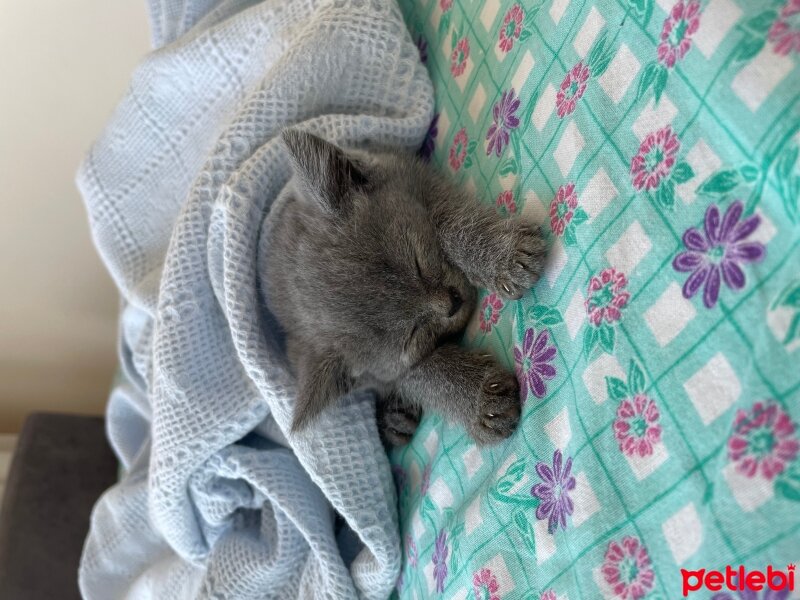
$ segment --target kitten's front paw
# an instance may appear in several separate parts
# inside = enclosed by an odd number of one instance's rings
[[[469,427],[470,434],[478,443],[482,445],[495,443],[507,438],[514,432],[518,424],[520,417],[521,406],[518,381],[514,375],[504,370],[498,365],[494,365],[487,369],[478,394],[475,413]]]
[[[379,427],[380,433],[385,442],[393,446],[401,446],[409,443],[418,426],[421,416],[421,410],[404,403],[397,395],[391,395],[381,403],[379,410]]]
[[[504,223],[504,230],[499,234],[502,249],[498,259],[497,271],[493,282],[492,289],[504,298],[517,300],[538,281],[544,268],[546,251],[546,245],[538,227],[523,222],[507,219]]]

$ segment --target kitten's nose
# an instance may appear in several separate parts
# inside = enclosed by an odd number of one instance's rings
[[[451,287],[448,291],[451,303],[449,312],[447,317],[451,317],[456,314],[463,304],[463,300],[458,290]]]

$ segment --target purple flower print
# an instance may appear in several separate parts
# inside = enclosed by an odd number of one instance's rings
[[[761,242],[745,240],[756,230],[761,220],[757,214],[740,221],[744,205],[738,200],[731,204],[721,219],[718,207],[713,204],[707,209],[704,221],[704,233],[695,228],[688,228],[683,235],[683,241],[687,250],[677,255],[673,262],[674,270],[681,272],[691,272],[683,287],[683,296],[690,299],[704,286],[703,301],[706,308],[713,308],[718,300],[721,280],[730,289],[737,291],[743,288],[746,280],[741,265],[762,260],[767,252]]]
[[[431,467],[430,463],[426,465],[423,471],[420,486],[420,492],[421,496],[425,496],[427,493],[430,485]]]
[[[510,130],[518,127],[520,122],[515,113],[521,104],[519,98],[515,98],[515,90],[512,88],[503,93],[499,102],[496,103],[493,108],[493,123],[490,127],[487,133],[486,140],[489,141],[486,152],[488,156],[494,151],[496,156],[500,156],[505,146],[508,145],[510,138]]]
[[[547,391],[545,380],[553,379],[556,374],[556,368],[551,364],[556,354],[556,348],[548,344],[550,335],[548,329],[543,329],[536,335],[533,328],[529,328],[524,335],[522,348],[514,347],[515,369],[520,386],[520,397],[524,403],[530,391],[536,398],[543,398]]]
[[[540,461],[536,467],[536,472],[543,481],[532,487],[531,494],[541,500],[536,512],[536,518],[540,520],[548,519],[548,533],[553,534],[559,527],[567,529],[566,517],[573,513],[574,505],[568,494],[576,488],[576,478],[571,474],[572,458],[568,457],[562,469],[563,457],[561,451],[557,449],[554,453],[552,467]]]
[[[405,539],[406,543],[406,555],[407,561],[410,566],[414,568],[417,566],[418,557],[418,553],[416,544],[414,540],[411,536],[407,534]]]
[[[429,161],[432,156],[435,149],[435,140],[438,135],[438,125],[439,115],[437,112],[433,117],[426,134],[419,152],[420,157],[425,161]]]
[[[440,593],[444,592],[444,582],[448,574],[447,563],[447,559],[449,551],[447,545],[447,536],[443,528],[436,537],[434,552],[432,556],[432,560],[434,567],[433,574],[436,585],[436,591]]]

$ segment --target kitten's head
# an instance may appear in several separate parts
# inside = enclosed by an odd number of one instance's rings
[[[282,134],[295,171],[294,187],[303,204],[304,226],[296,228],[294,278],[289,285],[298,286],[293,301],[301,305],[296,313],[302,315],[303,340],[321,359],[312,373],[299,373],[300,393],[295,411],[294,428],[301,426],[344,391],[349,378],[365,374],[386,382],[396,380],[435,349],[442,341],[462,333],[475,304],[475,292],[461,271],[449,263],[442,251],[427,207],[433,194],[447,193],[450,184],[413,156],[403,154],[346,152],[316,136],[290,129]]]

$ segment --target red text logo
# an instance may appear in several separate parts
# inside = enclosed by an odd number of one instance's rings
[[[765,588],[775,591],[789,590],[794,592],[795,586],[794,574],[796,565],[788,565],[785,572],[774,568],[770,565],[765,571],[755,570],[747,571],[741,565],[736,569],[728,565],[724,572],[720,571],[701,569],[692,571],[681,568],[683,597],[688,596],[689,592],[705,589],[715,592],[724,589],[732,591],[760,591]]]

